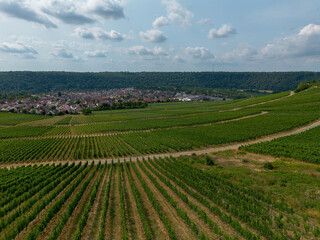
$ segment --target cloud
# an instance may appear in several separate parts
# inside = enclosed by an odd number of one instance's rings
[[[192,25],[191,22],[193,18],[194,14],[182,6],[175,0],[162,0],[162,3],[166,5],[167,15],[168,19],[171,21],[184,27],[188,27]]]
[[[301,29],[298,35],[303,36],[320,35],[320,25],[312,24],[310,24]]]
[[[114,19],[114,20],[123,18],[125,17],[123,5],[118,1],[116,0],[89,0],[86,6],[88,10],[94,14],[99,16],[105,19]]]
[[[91,24],[97,21],[96,20],[90,17],[86,16],[84,12],[81,12],[81,5],[75,1],[76,3],[66,0],[51,0],[49,1],[45,1],[45,5],[41,8],[43,12],[56,18],[66,24],[76,24],[74,25]]]
[[[225,62],[244,61],[253,61],[257,60],[258,57],[259,59],[259,50],[258,50],[255,48],[246,44],[241,44],[238,48],[230,52],[223,55],[220,60],[224,61]]]
[[[34,0],[0,0],[0,11],[6,15],[42,25],[48,28],[57,28],[57,25],[50,20],[51,16],[66,24],[82,25],[95,23],[100,19],[114,19],[112,20],[120,19],[125,17],[123,5],[117,0],[80,0],[76,1],[68,0],[44,0],[40,1]]]
[[[58,48],[56,49],[52,52],[52,54],[53,56],[63,58],[69,59],[73,59],[74,57],[72,53],[67,51],[65,48]]]
[[[74,32],[75,35],[85,39],[96,39],[96,37],[95,32],[87,28],[83,28],[79,27],[75,29]]]
[[[23,54],[32,54],[34,55],[39,53],[33,48],[29,46],[27,46],[20,42],[15,42],[17,43],[4,43],[0,45],[0,51],[8,53]]]
[[[91,28],[87,28],[79,27],[75,29],[74,32],[75,35],[85,39],[93,39],[108,40],[116,42],[120,42],[120,41],[124,40],[125,37],[126,36],[114,30],[112,30],[109,32],[97,27]]]
[[[156,18],[152,24],[153,28],[157,28],[165,26],[170,24],[170,23],[167,17],[162,16],[157,18]]]
[[[156,29],[152,29],[145,32],[140,32],[140,37],[144,40],[148,42],[159,43],[165,42],[167,39],[167,38],[162,31]]]
[[[305,26],[297,33],[293,35],[281,38],[275,39],[264,46],[259,48],[257,48],[244,44],[240,45],[237,49],[217,57],[216,56],[216,60],[229,63],[242,62],[246,61],[254,63],[259,62],[267,63],[268,61],[272,61],[272,63],[279,63],[285,61],[292,61],[298,59],[302,59],[305,61],[309,61],[320,60],[320,25],[310,24]]]
[[[224,38],[228,37],[237,33],[235,29],[230,25],[226,24],[224,24],[218,29],[212,29],[210,30],[208,35],[209,39],[218,38]]]
[[[0,4],[0,11],[4,13],[9,16],[16,18],[25,20],[29,22],[33,22],[44,26],[47,28],[57,28],[57,25],[56,25],[52,22],[45,16],[37,12],[36,9],[30,7],[26,2],[22,1],[14,1],[8,0],[6,1],[1,1]]]
[[[174,58],[174,61],[181,63],[185,63],[186,62],[183,58],[178,55],[177,54]]]
[[[104,51],[98,50],[94,51],[86,51],[85,54],[87,57],[94,58],[104,58],[108,55],[105,54],[108,54]]]
[[[201,25],[206,25],[210,26],[213,25],[213,21],[207,18],[203,19],[200,19],[197,23]]]
[[[299,33],[295,35],[277,39],[268,44],[260,50],[262,56],[269,58],[275,58],[298,57],[313,57],[320,56],[320,25],[313,24],[309,24],[301,29]]]
[[[215,58],[213,52],[208,49],[204,47],[197,47],[191,48],[193,47],[188,47],[185,49],[185,53],[195,59],[206,60]]]
[[[112,30],[109,32],[103,30],[99,32],[97,36],[100,39],[104,40],[108,40],[116,42],[122,41],[124,38],[124,36],[120,33],[114,30]]]
[[[147,48],[143,46],[134,46],[130,48],[129,48],[126,50],[127,54],[132,55],[140,56],[146,59],[153,59],[153,60],[162,58],[163,57],[168,57],[168,53],[162,48],[160,47],[156,47],[152,49]]]

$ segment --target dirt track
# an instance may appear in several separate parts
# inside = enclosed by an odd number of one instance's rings
[[[258,139],[237,143],[232,143],[221,146],[210,148],[197,150],[193,150],[181,152],[146,155],[131,157],[125,157],[119,158],[119,162],[129,161],[130,159],[133,161],[140,160],[143,158],[149,158],[147,157],[153,158],[153,157],[157,158],[170,157],[170,156],[175,157],[180,157],[178,156],[197,154],[197,155],[202,154],[221,151],[238,149],[241,145],[242,146],[268,141],[282,137],[288,136],[300,133],[309,130],[318,126],[320,126],[320,120],[317,121],[301,127],[288,131],[273,134],[262,137]],[[113,159],[86,159],[88,160],[68,161],[56,161],[33,163],[25,163],[13,164],[3,165],[0,167],[14,167],[26,165],[52,164],[56,164],[73,163],[73,162],[78,163],[84,163],[88,161],[89,163],[94,162],[95,164],[102,163],[111,163]],[[118,158],[114,160],[118,162]]]

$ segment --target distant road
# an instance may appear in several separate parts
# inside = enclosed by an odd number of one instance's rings
[[[168,157],[173,156],[171,157],[176,157],[195,154],[199,155],[208,153],[224,151],[229,150],[233,150],[237,149],[241,146],[244,146],[257,143],[268,141],[279,138],[296,134],[309,130],[318,126],[320,126],[320,118],[319,120],[304,126],[288,131],[278,133],[265,136],[261,138],[244,142],[238,143],[233,143],[206,149],[186,151],[182,152],[168,153],[161,154],[145,155],[134,157],[129,157],[117,158],[113,160],[116,162],[119,160],[121,162],[132,160],[133,161],[141,160],[143,158],[161,158]],[[53,164],[78,163],[82,163],[82,164],[86,162],[98,164],[99,162],[104,163],[111,163],[112,159],[86,159],[88,160],[70,161],[56,161],[33,163],[26,163],[12,164],[2,165],[1,168],[8,167],[8,168],[12,167],[32,165],[49,164]]]

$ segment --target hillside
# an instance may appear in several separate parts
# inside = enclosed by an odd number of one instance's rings
[[[277,240],[320,239],[319,164],[319,126],[320,110],[319,97],[320,89],[316,83],[296,93],[290,91],[253,98],[216,102],[183,102],[153,103],[142,109],[127,109],[108,111],[97,111],[88,116],[80,115],[48,117],[0,112],[0,239],[174,239]],[[271,154],[265,157],[248,151]],[[304,131],[300,135],[278,138]],[[260,143],[277,137],[276,141]],[[235,149],[244,144],[249,148]],[[283,158],[292,157],[299,160]],[[254,142],[258,145],[247,145]]]
[[[312,72],[139,72],[135,73],[127,72],[112,72],[90,73],[62,72],[0,72],[0,93],[16,92],[39,93],[43,93],[52,91],[73,90],[82,90],[107,89],[131,87],[159,87],[163,86],[211,88],[228,89],[269,90],[277,92],[292,90],[296,88],[301,81],[309,81],[320,78],[320,73]]]

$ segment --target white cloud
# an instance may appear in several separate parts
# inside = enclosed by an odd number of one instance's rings
[[[167,38],[162,31],[156,29],[152,29],[145,32],[140,32],[140,36],[144,41],[156,43],[161,43],[165,41],[166,41]]]
[[[24,1],[5,0],[0,2],[0,11],[6,15],[16,18],[25,20],[26,21],[36,23],[44,26],[47,28],[57,28],[57,25],[50,21],[47,17],[40,13],[39,9],[37,9],[37,6],[34,6],[25,1]]]
[[[57,28],[58,26],[49,19],[51,18],[55,18],[66,24],[82,25],[87,24],[92,24],[102,19],[108,20],[110,19],[117,20],[125,17],[124,10],[122,3],[116,0],[80,0],[76,1],[70,0],[44,0],[40,1],[34,0],[0,0],[0,12],[8,16],[21,19],[39,24],[48,28]]]
[[[223,55],[220,60],[225,61],[223,62],[248,61],[252,61],[256,60],[259,56],[259,51],[255,48],[246,44],[241,44],[238,48],[230,52]]]
[[[301,29],[298,35],[302,36],[319,35],[320,33],[320,25],[312,24],[310,24]]]
[[[93,18],[89,16],[83,11],[80,9],[82,9],[82,5],[83,3],[79,1],[61,0],[48,0],[44,2],[43,1],[43,6],[41,8],[43,12],[58,19],[66,24],[76,24],[74,25],[91,24],[95,22],[97,21]]]
[[[112,30],[109,32],[103,30],[97,33],[97,37],[102,40],[108,40],[116,42],[122,41],[124,39],[124,35],[123,35],[120,33],[114,30]]]
[[[311,57],[320,56],[320,25],[310,24],[301,29],[299,33],[295,35],[277,39],[268,44],[261,49],[261,55],[268,58],[273,58],[296,57]]]
[[[88,0],[86,6],[87,9],[94,14],[99,16],[105,19],[114,19],[112,20],[120,19],[125,17],[124,9],[120,1],[114,0]]]
[[[206,25],[210,26],[213,25],[213,21],[211,19],[207,18],[203,19],[200,19],[197,23],[201,25]]]
[[[237,33],[235,29],[230,25],[226,24],[224,24],[218,29],[212,29],[210,30],[208,35],[209,39],[218,38],[224,38],[228,37]]]
[[[192,25],[191,21],[192,21],[194,14],[182,6],[175,0],[162,0],[162,3],[166,5],[167,15],[168,19],[171,21],[184,27],[188,27]]]
[[[153,28],[157,28],[165,26],[170,24],[170,23],[167,17],[162,16],[157,18],[156,18],[152,24]]]
[[[52,53],[53,56],[56,57],[64,58],[69,59],[73,59],[74,57],[72,53],[68,51],[64,48],[56,48]]]
[[[84,53],[87,57],[94,58],[105,58],[107,55],[106,51],[97,50],[95,51],[87,51]]]
[[[301,29],[299,32],[294,35],[281,38],[275,39],[264,46],[260,48],[255,48],[251,46],[244,44],[241,45],[236,49],[223,55],[215,57],[220,61],[223,62],[233,63],[238,62],[268,62],[268,60],[274,62],[293,61],[296,59],[304,59],[305,61],[309,61],[320,60],[320,25],[313,24],[309,24]]]
[[[125,37],[126,36],[114,30],[112,30],[109,32],[97,27],[91,28],[87,28],[79,27],[75,29],[74,32],[75,35],[85,39],[93,39],[108,40],[116,42],[118,42],[122,41]]]
[[[185,53],[195,59],[199,59],[204,60],[213,59],[214,57],[214,55],[212,51],[204,47],[188,47],[185,49]]]
[[[185,59],[184,59],[178,55],[177,54],[174,58],[174,61],[181,63],[185,63],[186,62]]]
[[[32,54],[34,55],[39,53],[36,50],[30,46],[28,46],[20,42],[17,42],[13,43],[2,43],[0,46],[0,51],[8,53],[23,54]]]
[[[160,47],[156,47],[152,49],[147,48],[143,46],[134,46],[127,49],[126,50],[127,54],[134,56],[134,55],[144,57],[142,58],[149,59],[159,59],[164,57],[166,58],[169,56],[167,52],[162,48]]]

